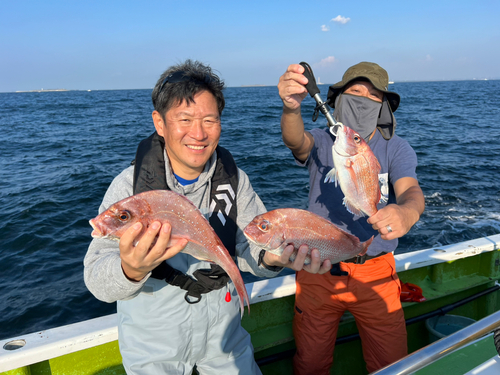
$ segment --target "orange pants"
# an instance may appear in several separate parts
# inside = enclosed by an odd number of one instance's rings
[[[362,344],[364,357],[368,372],[373,372],[407,355],[407,338],[405,320],[400,299],[401,285],[395,270],[395,262],[392,252],[367,261],[361,265],[350,263],[340,263],[341,270],[348,272],[349,276],[333,276],[329,273],[321,275],[300,271],[296,277],[296,291],[295,314],[293,322],[293,329],[297,350],[294,360],[294,371],[296,375],[312,374],[317,375],[328,374],[333,362],[333,355],[338,328],[340,320],[345,311],[349,311],[355,318]]]

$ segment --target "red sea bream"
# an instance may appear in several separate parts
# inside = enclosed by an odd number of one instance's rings
[[[325,182],[335,182],[336,187],[338,182],[344,195],[343,202],[348,211],[353,214],[360,216],[371,216],[377,212],[377,205],[381,200],[381,192],[379,182],[379,175],[381,168],[379,162],[366,142],[360,135],[347,126],[341,125],[336,127],[335,132],[333,126],[330,130],[336,137],[334,144],[332,148],[333,160],[335,167],[326,175]]]
[[[300,245],[307,244],[310,250],[316,248],[320,253],[321,262],[327,259],[334,263],[359,255],[364,255],[373,238],[361,243],[357,237],[342,230],[329,221],[309,211],[291,208],[283,208],[274,210],[257,216],[245,228],[244,233],[249,240],[266,250],[277,255],[281,255],[285,247],[290,244],[294,245],[295,251],[289,259],[293,261]],[[305,264],[310,264],[310,251],[305,259]]]
[[[233,282],[240,299],[241,312],[243,316],[244,306],[243,302],[245,300],[249,309],[249,300],[245,286],[238,268],[222,242],[206,219],[194,204],[185,197],[174,192],[165,190],[155,190],[141,193],[122,200],[114,204],[107,210],[89,222],[94,229],[92,236],[98,238],[106,238],[118,240],[125,231],[137,222],[141,222],[144,230],[155,221],[163,223],[169,222],[172,227],[170,245],[183,238],[189,241],[187,245],[182,252],[189,254],[198,259],[215,263],[221,266]]]

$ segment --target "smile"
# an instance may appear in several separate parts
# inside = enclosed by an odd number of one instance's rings
[[[195,150],[201,150],[205,148],[207,146],[201,146],[185,145],[189,148]]]

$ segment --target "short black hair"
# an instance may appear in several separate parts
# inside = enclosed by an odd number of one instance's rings
[[[223,95],[224,83],[212,70],[208,65],[205,65],[198,61],[193,61],[189,59],[184,62],[173,66],[166,70],[159,78],[152,92],[152,100],[154,108],[162,116],[175,105],[181,105],[184,101],[187,103],[194,103],[194,96],[202,91],[208,91],[215,97],[218,107],[219,115],[221,115],[225,105],[225,100]]]

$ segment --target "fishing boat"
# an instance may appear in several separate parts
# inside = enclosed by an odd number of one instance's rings
[[[377,372],[379,374],[479,374],[500,373],[500,361],[490,332],[500,325],[500,251],[500,234],[450,245],[430,248],[396,255],[397,272],[402,282],[419,286],[425,298],[423,302],[403,302],[408,333],[409,356]],[[125,374],[122,364],[117,341],[118,335],[116,314],[0,341],[0,375],[72,374]],[[287,274],[271,279],[250,281],[246,285],[251,305],[251,315],[245,313],[242,324],[251,335],[257,362],[264,374],[292,374],[292,358],[295,350],[292,328],[294,306],[295,274]],[[332,373],[341,374],[366,374],[365,364],[362,358],[361,345],[353,317],[347,312],[343,317],[339,329]],[[464,318],[468,323],[454,328],[454,332],[435,332],[436,327],[428,322],[444,317]]]

